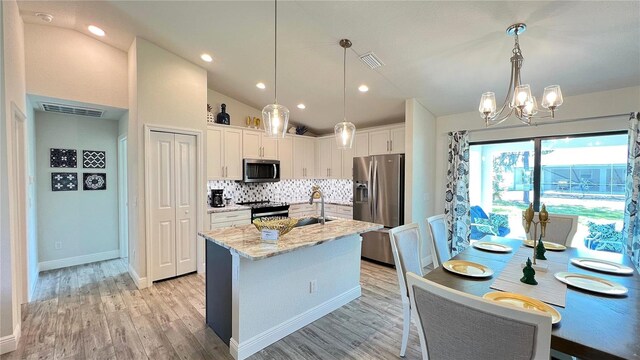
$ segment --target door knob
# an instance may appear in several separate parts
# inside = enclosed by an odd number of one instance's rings
[[[189,214],[189,210],[185,210],[185,214]]]

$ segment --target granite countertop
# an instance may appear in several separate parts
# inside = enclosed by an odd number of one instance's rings
[[[251,210],[251,208],[247,206],[234,204],[232,205],[228,205],[224,207],[212,207],[208,206],[207,209],[207,214],[216,213],[229,212],[234,211],[247,210]]]
[[[259,260],[332,241],[352,235],[382,229],[383,225],[347,219],[333,219],[324,225],[318,224],[309,225],[295,228],[285,235],[276,243],[263,242],[259,231],[253,225],[249,225],[216,229],[198,233],[205,239],[223,247],[235,251],[241,256],[251,260]]]
[[[341,200],[337,200],[325,199],[325,204],[339,205],[346,206],[353,206],[353,203],[350,201]],[[290,205],[303,204],[308,204],[308,199],[306,200],[295,200],[288,202]],[[320,203],[320,199],[316,199],[315,198],[314,203]]]

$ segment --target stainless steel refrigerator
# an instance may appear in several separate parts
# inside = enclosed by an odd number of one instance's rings
[[[404,172],[405,158],[404,154],[396,154],[392,155],[379,155],[353,158],[353,219],[383,224],[385,228],[381,230],[363,234],[362,257],[393,265],[394,262],[390,243],[388,229],[404,224]]]

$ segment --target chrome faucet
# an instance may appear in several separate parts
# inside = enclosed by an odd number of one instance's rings
[[[313,204],[314,197],[316,193],[320,195],[321,201],[321,211],[320,222],[323,226],[325,223],[325,202],[323,193],[318,189],[314,189],[311,194],[309,202],[309,204]]]

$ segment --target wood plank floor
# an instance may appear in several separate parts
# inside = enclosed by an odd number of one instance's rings
[[[33,302],[22,306],[22,336],[16,351],[1,356],[0,360],[19,359],[230,359],[229,349],[205,323],[205,282],[203,276],[193,274],[157,283],[150,288],[138,290],[127,272],[125,263],[118,259],[44,272],[40,274]],[[249,359],[399,359],[402,326],[402,311],[395,270],[362,260],[362,297],[275,343],[254,355]],[[405,359],[421,359],[417,329],[412,325],[407,352]]]

